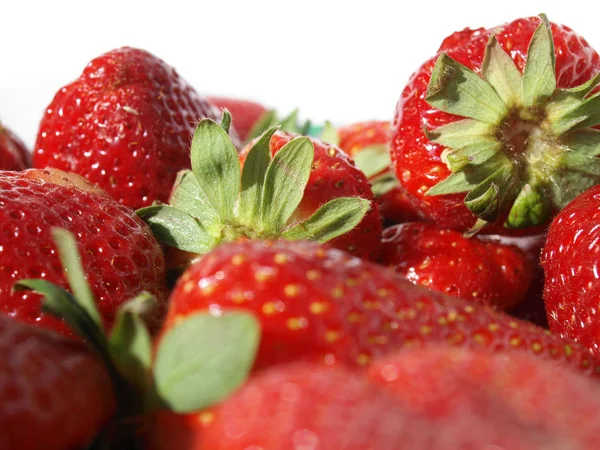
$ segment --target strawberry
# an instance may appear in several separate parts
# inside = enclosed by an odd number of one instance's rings
[[[218,110],[202,97],[178,75],[174,69],[158,58],[143,50],[125,47],[100,55],[88,64],[79,78],[59,90],[48,107],[41,122],[33,157],[33,166],[39,168],[52,167],[80,174],[101,187],[122,204],[135,208],[150,205],[156,200],[166,201],[178,171],[190,167],[189,152],[190,137],[198,120],[204,117],[218,118]]]
[[[412,222],[391,227],[384,230],[380,263],[393,269],[408,281],[425,286],[430,289],[472,301],[485,304],[505,310],[518,304],[525,298],[533,278],[534,266],[525,253],[517,247],[481,240],[476,237],[469,239],[459,232],[439,228],[435,224]]]
[[[272,127],[238,153],[226,133],[231,117],[225,112],[221,126],[209,119],[201,121],[193,137],[191,149],[192,170],[180,173],[173,188],[168,205],[155,205],[138,210],[138,214],[150,225],[160,242],[178,250],[177,255],[168,257],[171,262],[186,264],[195,255],[204,254],[222,243],[240,239],[307,239],[323,242],[365,258],[376,258],[380,246],[381,232],[380,216],[366,177],[340,149],[317,139],[276,131],[278,127]]]
[[[241,241],[220,246],[194,263],[179,280],[170,298],[169,309],[161,335],[176,327],[179,322],[192,314],[203,311],[219,314],[231,311],[247,310],[259,318],[262,328],[262,336],[255,369],[299,359],[316,360],[331,364],[339,362],[356,367],[364,366],[374,358],[406,346],[425,346],[447,341],[457,346],[519,351],[562,362],[589,371],[597,366],[588,351],[531,324],[517,320],[485,306],[443,295],[402,280],[394,272],[335,249],[305,241]]]
[[[542,434],[533,427],[526,428],[503,412],[491,409],[499,402],[487,401],[490,411],[484,419],[468,412],[442,420],[424,419],[409,413],[381,390],[370,384],[356,374],[340,368],[328,368],[306,364],[292,364],[266,370],[253,377],[236,393],[221,404],[210,409],[187,415],[162,414],[157,416],[150,439],[150,450],[164,450],[174,448],[182,450],[238,450],[253,449],[286,450],[291,448],[357,450],[374,449],[381,450],[424,449],[441,450],[487,448],[535,449],[544,448],[575,448],[563,446],[569,441]]]
[[[14,171],[23,170],[30,167],[30,155],[24,143],[13,133],[7,128],[0,123],[0,170],[12,170]]]
[[[594,355],[600,355],[600,326],[597,319],[598,309],[598,299],[600,295],[598,241],[600,237],[600,187],[594,187],[578,197],[556,216],[548,231],[541,262],[545,275],[544,298],[550,330],[560,335],[568,337],[590,349]]]
[[[596,143],[598,132],[593,127],[600,123],[593,93],[599,81],[600,57],[587,42],[568,27],[551,23],[543,15],[539,18],[525,18],[487,30],[465,30],[446,39],[438,54],[420,67],[406,86],[398,103],[392,131],[391,155],[398,179],[423,217],[436,222],[442,227],[460,230],[477,230],[490,223],[495,232],[505,233],[507,229],[524,229],[523,233],[539,233],[539,227],[547,224],[554,214],[580,193],[599,182],[600,165]]]
[[[595,381],[576,373],[569,368],[559,367],[549,361],[541,361],[524,354],[507,354],[440,347],[426,349],[413,349],[403,350],[376,362],[369,368],[368,376],[371,381],[387,389],[407,410],[423,416],[437,419],[470,414],[483,419],[502,411],[524,427],[538,432],[560,444],[554,448],[582,449],[595,448],[597,440],[597,430],[600,423],[600,391]],[[495,409],[490,408],[490,403],[495,404]]]
[[[266,108],[261,104],[253,101],[233,98],[223,97],[209,96],[208,99],[212,104],[222,110],[226,109],[232,114],[232,123],[241,140],[244,141],[249,138],[253,127],[259,123],[264,116],[272,112]]]
[[[81,345],[52,332],[17,322],[4,315],[0,315],[0,415],[0,447],[5,450],[58,450],[84,448],[108,421],[115,409],[115,401],[110,379],[100,364],[85,351]]]
[[[418,212],[413,206],[410,199],[395,177],[389,154],[390,134],[390,123],[386,121],[367,121],[344,126],[338,129],[338,145],[343,150],[353,159],[357,165],[367,176],[372,184],[373,191],[377,198],[377,202],[382,216],[386,221],[393,223],[399,223],[421,219]]]
[[[39,296],[29,293],[11,292],[13,283],[23,278],[42,278],[64,286],[66,281],[51,239],[50,231],[53,226],[64,227],[77,235],[83,256],[83,263],[94,293],[98,299],[102,317],[107,327],[112,324],[117,306],[143,289],[156,294],[163,307],[166,296],[164,282],[165,272],[162,251],[149,229],[130,209],[115,202],[80,176],[50,169],[44,171],[31,169],[24,172],[0,172],[0,221],[2,228],[0,235],[0,311],[15,319],[58,331],[63,334],[71,334],[66,326],[39,310]],[[152,326],[157,326],[162,307],[159,307]]]

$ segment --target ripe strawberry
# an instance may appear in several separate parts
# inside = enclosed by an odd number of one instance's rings
[[[380,263],[393,269],[408,281],[425,286],[430,289],[475,302],[485,304],[505,310],[518,304],[525,298],[533,278],[534,266],[525,253],[517,247],[481,240],[476,237],[469,239],[459,232],[439,228],[435,224],[413,222],[394,226],[384,230]]]
[[[597,109],[591,95],[599,81],[600,57],[585,40],[567,27],[548,23],[546,18],[525,18],[487,30],[465,30],[446,39],[436,56],[420,67],[406,86],[398,103],[394,121],[391,153],[398,179],[421,214],[442,227],[460,230],[477,229],[491,222],[496,232],[505,232],[504,228],[524,228],[525,232],[538,233],[537,225],[545,225],[555,213],[581,192],[599,182],[600,164],[594,144],[597,132],[590,127],[598,125]]]
[[[192,170],[180,173],[173,188],[168,205],[155,205],[138,210],[138,214],[150,225],[161,243],[178,250],[177,255],[169,257],[169,261],[186,265],[190,258],[206,253],[222,243],[242,239],[279,239],[298,240],[305,239],[326,242],[364,258],[376,259],[381,241],[381,226],[379,212],[366,177],[340,149],[317,139],[276,131],[278,127],[271,127],[238,154],[226,132],[230,119],[229,114],[225,112],[221,126],[208,118],[200,122],[193,137],[191,149]]]
[[[542,255],[542,266],[545,274],[544,297],[550,330],[560,335],[568,337],[588,348],[595,355],[600,355],[600,330],[597,318],[600,294],[599,269],[600,262],[598,242],[600,238],[600,187],[594,187],[578,197],[565,208],[553,221],[548,231],[547,238]]]
[[[78,79],[58,91],[41,122],[33,157],[34,168],[52,167],[79,174],[100,186],[121,203],[133,208],[149,205],[155,200],[166,201],[178,171],[190,167],[189,154],[190,137],[197,122],[203,117],[218,118],[218,110],[202,97],[178,75],[174,69],[150,53],[134,48],[125,47],[106,53],[91,61]]]
[[[600,390],[595,381],[576,373],[569,368],[559,367],[549,361],[541,361],[524,354],[508,354],[441,347],[426,349],[412,349],[404,350],[374,363],[369,369],[368,376],[371,381],[387,389],[408,411],[430,418],[443,418],[471,414],[483,420],[501,411],[528,429],[537,431],[561,444],[556,448],[582,449],[595,448],[597,440],[597,430],[600,423]],[[490,403],[495,404],[495,409],[490,409]]]
[[[77,343],[51,332],[17,322],[4,315],[0,315],[0,415],[0,447],[4,450],[58,450],[84,448],[108,421],[115,409],[115,401],[110,378],[99,363],[93,358]]]
[[[382,216],[387,221],[393,223],[399,223],[421,219],[418,212],[413,206],[411,200],[396,179],[389,155],[390,135],[390,123],[386,121],[371,121],[357,123],[342,127],[337,130],[339,135],[339,147],[352,157],[359,168],[366,174],[370,181]]]
[[[271,112],[261,104],[253,101],[223,97],[209,96],[208,100],[221,110],[226,109],[232,114],[232,123],[241,140],[244,141],[250,137],[249,135],[254,125],[256,125],[264,115]]]
[[[244,241],[223,244],[193,264],[179,280],[170,298],[169,311],[161,335],[165,334],[184,318],[196,312],[209,310],[214,314],[231,310],[247,309],[258,317],[262,326],[262,336],[255,369],[298,359],[320,360],[330,364],[339,362],[358,367],[368,364],[372,358],[406,346],[419,346],[447,342],[460,346],[525,352],[579,367],[586,371],[593,370],[596,364],[589,352],[531,324],[519,321],[490,308],[428,290],[404,281],[391,271],[340,251],[306,241]]]
[[[156,325],[166,297],[164,283],[165,272],[162,251],[148,227],[128,208],[112,200],[80,176],[53,169],[42,171],[33,169],[21,172],[0,172],[0,221],[1,225],[0,242],[0,311],[18,320],[53,329],[67,335],[71,334],[65,325],[40,311],[38,295],[20,292],[11,293],[12,285],[23,278],[42,278],[64,286],[66,282],[50,233],[52,227],[61,226],[77,235],[85,269],[94,294],[99,302],[99,308],[106,325],[111,326],[118,305],[145,289],[156,295],[160,304],[152,326]]]
[[[294,215],[294,219],[302,221],[311,216],[319,207],[336,198],[357,196],[371,201],[375,200],[365,176],[339,148],[316,138],[309,138],[314,147],[315,154],[309,178],[301,201]],[[378,208],[373,205],[358,225],[349,232],[330,241],[330,245],[363,258],[376,259],[379,251],[381,236],[381,220]],[[276,155],[282,148],[294,138],[294,134],[282,132],[275,132],[270,141],[270,148],[272,156]],[[242,150],[240,158],[244,161],[251,147],[251,144]]]
[[[160,414],[153,428],[150,449],[155,450],[177,449],[184,450],[243,450],[253,448],[284,450],[295,448],[355,450],[375,449],[380,450],[406,450],[419,449],[446,450],[497,447],[516,449],[562,448],[558,445],[567,443],[566,439],[552,440],[532,427],[526,428],[502,411],[490,411],[487,417],[481,418],[468,412],[441,420],[424,419],[411,414],[378,389],[356,374],[340,368],[333,369],[307,364],[293,364],[264,371],[251,378],[241,390],[216,407],[184,416]],[[487,406],[493,409],[494,401],[488,401]]]
[[[0,123],[0,170],[12,170],[14,171],[23,170],[30,167],[30,156],[29,152],[22,141],[12,132]]]

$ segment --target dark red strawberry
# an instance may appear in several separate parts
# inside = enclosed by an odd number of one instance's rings
[[[217,106],[220,110],[226,109],[232,114],[232,123],[236,131],[239,135],[240,139],[245,140],[251,136],[249,135],[252,129],[265,115],[271,112],[261,104],[253,101],[235,98],[223,97],[209,96],[208,99],[213,105]]]
[[[365,176],[339,148],[316,138],[310,138],[315,154],[308,182],[305,188],[303,197],[294,215],[295,220],[304,220],[312,215],[321,206],[334,199],[341,197],[359,197],[364,198],[372,202],[374,198],[367,180]],[[330,241],[330,245],[363,258],[375,259],[378,255],[381,236],[381,219],[378,208],[374,204],[358,225],[351,231]],[[276,154],[297,135],[283,132],[276,132],[271,139],[270,146],[272,157]],[[251,146],[247,146],[240,154],[243,161]]]
[[[191,149],[192,170],[180,173],[173,188],[168,205],[155,205],[138,210],[138,214],[150,225],[160,242],[178,250],[176,257],[169,257],[169,262],[183,262],[184,267],[191,257],[208,252],[222,243],[242,239],[278,239],[299,240],[304,239],[325,242],[363,258],[376,259],[381,243],[380,215],[367,179],[342,150],[318,139],[277,131],[277,127],[270,128],[238,154],[226,132],[230,117],[226,112],[220,126],[209,118],[201,121],[193,137]]]
[[[547,238],[542,255],[542,265],[545,274],[544,297],[550,330],[560,335],[568,337],[589,348],[594,355],[600,355],[600,324],[598,320],[600,289],[600,211],[600,187],[594,187],[578,197],[565,208],[553,221],[548,231]]]
[[[488,399],[486,406],[490,409],[485,417],[478,416],[469,411],[439,420],[412,415],[382,391],[355,374],[339,368],[334,369],[311,365],[293,364],[267,370],[251,378],[241,390],[216,407],[184,416],[161,414],[153,425],[150,449],[155,450],[177,449],[182,450],[244,450],[257,448],[273,450],[303,449],[326,450],[334,449],[355,450],[411,450],[416,449],[449,450],[489,448],[529,449],[550,448],[576,448],[568,446],[570,441],[552,433],[545,435],[534,427],[523,426],[517,419],[496,408],[500,402]]]
[[[218,109],[201,97],[177,73],[172,67],[148,52],[133,48],[125,47],[106,53],[91,61],[77,80],[60,89],[48,107],[41,122],[32,162],[36,168],[53,167],[82,175],[100,186],[122,204],[135,208],[150,205],[154,200],[166,201],[178,171],[190,167],[189,152],[190,138],[196,125],[201,118],[208,117],[216,119],[219,115]]]
[[[370,367],[368,375],[371,381],[387,389],[402,406],[412,413],[436,419],[466,415],[472,415],[484,421],[501,411],[524,427],[541,433],[549,439],[554,436],[556,448],[586,449],[595,447],[597,440],[597,430],[600,423],[600,391],[596,382],[567,368],[523,354],[494,353],[461,349],[437,348],[433,347],[428,349],[410,349],[401,351],[375,363]]]
[[[30,167],[30,155],[24,143],[12,132],[0,123],[0,170],[12,170],[14,171],[23,170]]]
[[[468,239],[458,232],[439,228],[435,224],[412,222],[391,227],[384,230],[380,263],[393,269],[397,273],[410,282],[472,302],[482,303],[505,310],[518,304],[524,299],[530,287],[534,272],[534,264],[521,249],[512,245],[504,245],[488,240],[481,240],[475,237]]]
[[[524,352],[572,365],[588,371],[595,370],[596,363],[588,351],[531,324],[514,319],[493,309],[431,291],[403,280],[390,270],[354,257],[344,252],[306,241],[243,242],[223,244],[191,266],[179,280],[171,296],[168,315],[162,334],[173,328],[184,318],[199,311],[209,311],[213,314],[242,309],[249,310],[259,318],[262,328],[262,337],[255,367],[260,368],[297,359],[319,360],[331,364],[339,362],[358,367],[368,364],[372,358],[406,346],[423,346],[445,342],[460,346]]]
[[[386,121],[370,121],[357,123],[342,127],[337,130],[339,135],[339,147],[351,156],[357,165],[368,177],[377,201],[382,217],[390,223],[398,223],[420,219],[418,212],[413,206],[403,187],[397,182],[389,154],[390,136],[390,123]]]
[[[75,234],[82,254],[83,264],[106,325],[111,326],[117,306],[144,290],[152,292],[160,301],[153,325],[155,328],[166,299],[164,283],[165,272],[162,251],[148,227],[128,208],[119,204],[78,175],[68,174],[54,169],[0,173],[0,273],[0,311],[17,320],[56,330],[64,334],[71,334],[66,326],[40,311],[39,295],[30,293],[10,292],[14,283],[24,278],[41,278],[65,286],[66,281],[50,234],[52,227],[63,227]]]
[[[88,354],[80,344],[51,332],[20,323],[0,314],[0,414],[0,447],[4,450],[62,450],[86,447],[109,420],[115,409],[115,400],[110,379],[107,373],[98,362]]]
[[[505,228],[523,228],[525,232],[539,233],[538,225],[545,225],[555,213],[581,192],[599,182],[600,162],[596,148],[597,132],[590,127],[598,125],[597,108],[591,95],[599,81],[600,58],[587,42],[568,27],[549,23],[543,18],[525,18],[491,29],[466,30],[455,34],[445,40],[438,54],[418,69],[405,88],[398,103],[394,122],[391,154],[398,178],[421,215],[443,227],[460,230],[478,229],[490,222],[496,232],[506,232]]]

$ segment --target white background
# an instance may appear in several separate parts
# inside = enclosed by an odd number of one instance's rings
[[[147,49],[174,66],[200,92],[244,97],[260,101],[285,112],[300,106],[303,117],[321,121],[327,119],[340,123],[371,119],[391,119],[398,96],[411,73],[425,60],[433,55],[446,35],[466,27],[495,26],[517,18],[545,12],[552,21],[569,25],[600,50],[600,26],[593,2],[524,0],[458,1],[411,0],[407,2],[371,0],[357,1],[293,1],[236,0],[190,1],[169,0],[160,2],[115,0],[74,1],[56,0],[0,0],[0,119],[32,147],[43,111],[59,88],[78,76],[89,60],[111,49],[125,45]]]

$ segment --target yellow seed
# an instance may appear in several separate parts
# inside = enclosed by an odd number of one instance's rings
[[[385,298],[386,297],[390,294],[389,290],[381,288],[377,290],[377,294],[381,297]]]
[[[295,318],[289,318],[287,321],[287,327],[291,330],[297,330],[306,328],[308,326],[308,322],[306,318],[301,317],[297,317]]]
[[[371,344],[384,345],[387,343],[387,337],[383,335],[378,335],[374,336],[370,336],[368,339]]]
[[[284,294],[288,297],[296,297],[298,294],[300,289],[299,289],[298,285],[293,284],[289,284],[284,287]]]
[[[488,328],[490,331],[495,332],[499,330],[500,329],[500,325],[497,323],[490,323],[488,326]]]
[[[444,317],[439,317],[437,321],[440,325],[447,325],[448,323],[447,319]]]
[[[201,288],[201,290],[202,294],[207,296],[212,294],[215,290],[216,289],[214,284],[207,284],[207,285]]]
[[[327,342],[331,343],[337,341],[342,338],[342,333],[338,331],[331,330],[327,331],[326,330],[324,337]]]
[[[376,310],[380,308],[381,307],[381,303],[379,301],[375,300],[366,300],[362,302],[363,306],[366,310]]]
[[[203,411],[197,415],[197,420],[202,426],[206,426],[210,425],[213,421],[215,416],[213,412],[209,411]]]
[[[276,253],[274,256],[274,261],[275,263],[280,265],[284,264],[288,262],[288,257],[286,254],[280,253]]]
[[[344,291],[343,287],[339,286],[336,286],[332,291],[331,295],[335,298],[339,298],[343,297],[344,293]]]
[[[345,285],[349,287],[353,287],[357,286],[358,283],[357,280],[349,278],[349,279],[346,280]]]
[[[458,314],[454,311],[452,311],[447,314],[448,322],[453,322],[457,320]]]
[[[359,365],[364,365],[362,366],[369,364],[370,360],[371,360],[370,356],[369,356],[365,354],[359,354],[356,360]]]
[[[195,282],[190,280],[185,283],[183,287],[183,291],[186,293],[188,293],[192,291],[196,285],[196,283]]]
[[[480,333],[475,333],[473,336],[473,340],[477,343],[481,345],[484,345],[486,342],[486,340],[484,336]]]
[[[470,314],[475,312],[475,308],[471,305],[466,305],[464,309],[465,312]]]
[[[277,311],[277,307],[275,303],[273,302],[267,302],[263,304],[262,309],[263,314],[267,315],[271,315],[276,313]]]
[[[351,323],[357,323],[361,321],[362,321],[364,316],[362,314],[354,312],[353,312],[348,315],[348,321]]]
[[[246,299],[244,293],[241,291],[235,291],[231,293],[231,299],[234,303],[239,304],[243,303]]]
[[[564,353],[566,357],[571,357],[573,354],[573,348],[569,345],[568,344],[564,346]]]
[[[533,342],[531,346],[532,350],[536,353],[540,353],[543,349],[543,346],[538,342]]]
[[[422,325],[420,328],[420,333],[423,335],[427,335],[431,333],[432,332],[432,328],[428,325]]]
[[[306,275],[307,279],[312,280],[310,281],[315,280],[321,277],[321,273],[317,270],[311,269],[306,272]]]
[[[323,302],[315,301],[310,304],[309,309],[311,313],[316,315],[321,314],[326,311],[327,311],[328,307],[327,303]]]
[[[510,321],[509,323],[509,327],[513,329],[517,329],[518,327],[518,323],[514,321]]]
[[[509,344],[514,347],[517,347],[521,345],[521,338],[517,337],[514,337],[509,340]]]
[[[237,254],[233,256],[231,261],[233,265],[237,266],[241,265],[244,261],[245,259],[244,255],[238,254]]]
[[[267,281],[275,276],[275,275],[272,271],[268,270],[257,270],[254,275],[255,280],[258,282],[263,282]]]

